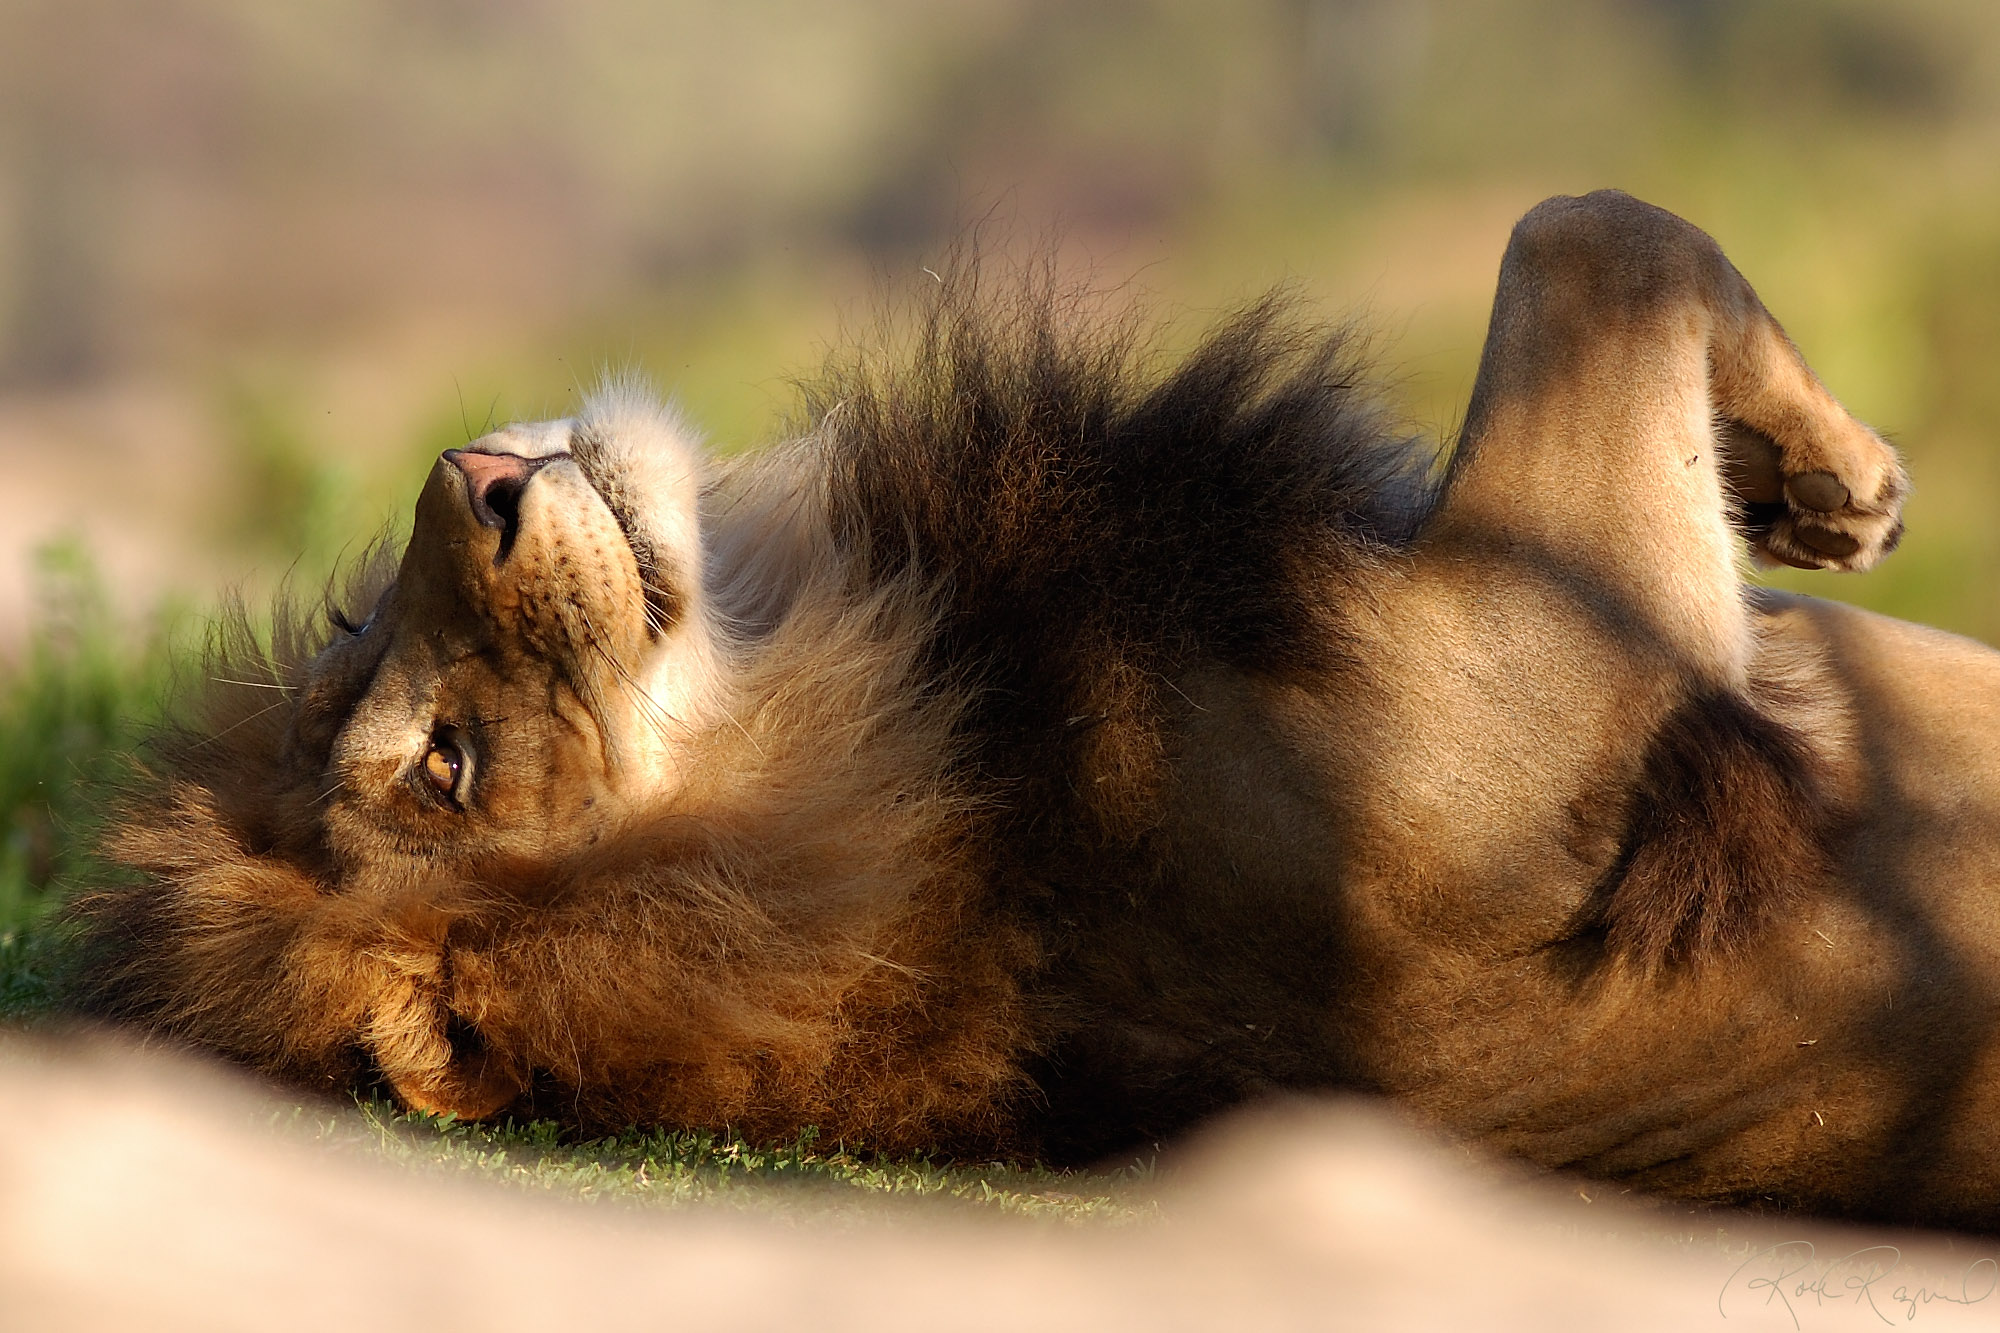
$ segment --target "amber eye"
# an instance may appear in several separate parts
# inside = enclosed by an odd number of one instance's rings
[[[440,794],[451,796],[457,791],[464,768],[464,756],[459,747],[449,739],[438,736],[433,738],[423,761],[423,773],[426,781]]]

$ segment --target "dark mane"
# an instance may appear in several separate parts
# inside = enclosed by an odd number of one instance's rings
[[[1372,397],[1360,344],[1348,329],[1314,326],[1278,291],[1225,318],[1180,360],[1165,358],[1134,316],[1106,319],[1097,298],[1064,288],[1045,271],[998,294],[973,265],[959,264],[921,294],[911,336],[897,355],[854,353],[806,390],[813,423],[829,449],[833,531],[876,581],[913,575],[943,585],[946,610],[935,647],[935,665],[980,687],[986,705],[974,715],[989,776],[1034,787],[1051,774],[1096,791],[1096,811],[1114,833],[1152,791],[1163,711],[1171,706],[1175,677],[1202,661],[1263,673],[1324,669],[1340,642],[1337,613],[1357,573],[1412,538],[1432,499],[1429,450],[1393,430]]]
[[[1164,1134],[1248,1095],[1262,1081],[1319,1081],[1272,1045],[1245,1052],[1240,1008],[1292,1004],[1280,974],[1326,971],[1316,923],[1285,939],[1253,931],[1225,942],[1196,914],[1182,881],[1203,879],[1162,821],[1176,775],[1176,738],[1192,706],[1182,686],[1204,668],[1330,686],[1344,661],[1345,624],[1363,581],[1410,543],[1433,501],[1431,449],[1396,431],[1375,400],[1361,343],[1347,328],[1313,325],[1285,293],[1274,293],[1226,317],[1182,356],[1167,356],[1134,316],[1107,320],[1093,298],[1067,292],[1047,275],[996,292],[967,266],[924,290],[905,347],[837,362],[807,396],[825,453],[833,534],[873,583],[907,578],[938,587],[943,610],[930,650],[933,674],[969,686],[965,753],[990,811],[980,848],[995,910],[1042,943],[1041,964],[1026,986],[1035,1023],[1021,1053],[1032,1081],[1021,1116],[1038,1151],[1074,1161]],[[1219,949],[1181,972],[1196,940]],[[1263,976],[1241,972],[1249,955],[1264,957]]]

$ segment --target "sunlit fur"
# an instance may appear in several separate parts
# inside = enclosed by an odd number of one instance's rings
[[[347,795],[300,733],[298,694],[330,639],[320,616],[283,608],[268,651],[239,609],[223,621],[175,730],[157,743],[110,850],[143,877],[76,906],[89,934],[82,1001],[319,1087],[380,1075],[415,1103],[477,1112],[512,1104],[594,1125],[657,1120],[784,1132],[803,1124],[882,1145],[1019,1144],[1036,1098],[1023,1065],[1074,1017],[1049,998],[1024,995],[1051,947],[1040,884],[1020,879],[1021,839],[1129,842],[1158,783],[1174,673],[1194,654],[1310,660],[1331,625],[1341,573],[1401,537],[1421,496],[1421,458],[1387,435],[1361,401],[1340,336],[1295,329],[1274,302],[1232,320],[1171,374],[1154,373],[1132,328],[1096,326],[1052,287],[984,301],[968,279],[932,304],[900,366],[857,356],[813,390],[813,422],[799,441],[715,470],[698,506],[708,555],[698,578],[677,581],[671,643],[633,690],[686,701],[661,721],[672,771],[607,838],[557,857],[496,856],[465,867],[394,855],[330,865],[322,827]],[[676,477],[647,489],[656,541],[686,573],[696,500],[677,423],[626,383],[589,402],[574,433]],[[1136,545],[1205,576],[1160,589],[1125,556]],[[377,559],[338,600],[364,610],[382,600],[391,562]],[[545,428],[510,428],[490,447],[534,456],[553,448]],[[1174,488],[1174,506],[1130,506],[1140,486]]]
[[[1354,588],[1405,548],[1431,504],[1430,455],[1376,414],[1346,334],[1297,324],[1277,298],[1247,308],[1167,367],[1140,328],[1045,280],[990,295],[969,270],[930,296],[902,340],[844,355],[807,392],[808,424],[795,441],[726,465],[703,461],[677,420],[632,382],[613,383],[569,423],[507,428],[481,443],[500,452],[616,455],[606,499],[635,496],[675,613],[647,666],[610,677],[642,715],[626,764],[645,769],[633,810],[588,845],[500,849],[464,862],[395,845],[359,858],[329,853],[327,830],[347,797],[301,700],[318,658],[344,647],[319,615],[283,608],[268,652],[238,610],[223,622],[175,731],[159,741],[109,849],[142,877],[79,903],[89,951],[76,988],[86,1007],[188,1039],[309,1085],[338,1088],[379,1076],[411,1104],[478,1115],[508,1107],[592,1126],[661,1121],[785,1133],[805,1124],[871,1144],[1092,1152],[1171,1128],[1273,1083],[1343,1080],[1341,1056],[1257,1039],[1234,1015],[1322,1003],[1304,977],[1335,938],[1281,914],[1223,943],[1224,972],[1175,980],[1157,971],[1210,931],[1163,882],[1211,877],[1207,850],[1163,822],[1193,679],[1223,671],[1302,682],[1338,680]],[[1684,894],[1730,894],[1731,876],[1683,890],[1624,913],[1640,947],[1664,951],[1755,914]],[[388,559],[372,562],[338,601],[378,611],[370,636],[400,631]],[[1129,989],[1172,1018],[1160,1032],[1105,989]],[[1265,925],[1316,946],[1285,962]],[[1138,891],[1156,894],[1156,915],[1128,920]],[[1697,820],[1696,843],[1733,849]]]
[[[1041,277],[987,290],[973,265],[926,284],[901,332],[832,358],[789,441],[724,463],[705,457],[670,411],[623,383],[561,422],[509,428],[440,458],[417,501],[411,539],[340,598],[358,634],[283,610],[268,650],[234,616],[125,800],[110,850],[131,872],[76,901],[75,1004],[330,1091],[377,1081],[414,1108],[826,1135],[883,1148],[1087,1158],[1155,1139],[1276,1087],[1381,1091],[1460,1136],[1537,1161],[1679,1194],[1992,1225],[2000,1215],[2000,939],[1990,927],[2000,847],[2000,745],[2000,654],[1853,610],[1744,588],[1742,555],[1859,570],[1894,547],[1905,480],[1895,451],[1833,399],[1713,240],[1671,214],[1608,191],[1538,206],[1509,241],[1480,373],[1448,468],[1377,412],[1349,341],[1265,300],[1221,321],[1185,353]]]

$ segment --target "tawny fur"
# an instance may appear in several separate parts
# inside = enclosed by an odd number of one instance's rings
[[[527,1093],[539,1075],[547,1113],[596,1126],[665,1121],[783,1134],[804,1123],[887,1147],[992,1140],[1020,1077],[1011,1058],[1021,1025],[1017,975],[1034,957],[1025,936],[979,911],[986,888],[968,870],[964,844],[973,801],[952,766],[962,694],[912,677],[915,652],[934,614],[923,599],[812,587],[739,677],[735,718],[700,737],[690,761],[697,780],[616,839],[557,865],[490,866],[484,881],[328,882],[271,845],[309,849],[310,834],[260,822],[261,807],[292,775],[271,773],[271,755],[285,751],[283,708],[233,680],[282,685],[312,640],[288,626],[271,658],[256,654],[241,623],[206,664],[212,690],[200,728],[160,747],[159,767],[112,839],[112,854],[175,893],[104,892],[76,905],[95,930],[92,988],[117,1012],[289,1076],[336,1087],[363,1075],[357,1034],[446,1085],[468,1052],[453,1050],[447,1020],[458,1014],[480,1033],[479,1076]]]
[[[1330,650],[1342,567],[1368,564],[1408,531],[1423,497],[1423,457],[1379,427],[1342,334],[1296,328],[1275,300],[1245,311],[1171,373],[1156,373],[1130,324],[1101,328],[1051,285],[984,302],[970,273],[926,313],[903,365],[843,364],[814,389],[805,439],[723,472],[707,497],[712,600],[739,640],[725,719],[689,738],[678,764],[693,780],[588,854],[519,864],[487,862],[474,879],[395,868],[383,884],[325,866],[312,828],[327,785],[287,703],[325,639],[290,617],[266,656],[239,617],[208,661],[189,733],[159,747],[157,775],[132,799],[111,853],[150,878],[146,888],[86,896],[73,912],[91,925],[84,1002],[304,1080],[336,1087],[389,1063],[396,1087],[442,1107],[523,1109],[593,1125],[667,1121],[782,1133],[803,1124],[879,1146],[1034,1147],[1026,1062],[1076,1017],[1054,996],[1022,997],[1051,947],[1050,875],[1109,892],[1162,780],[1174,678],[1195,655],[1309,665]],[[1135,545],[1207,573],[1162,590],[1127,558]],[[1169,487],[1171,505],[1129,506],[1138,485]],[[341,600],[364,607],[381,597],[379,571]]]
[[[1044,279],[989,292],[969,267],[930,287],[906,336],[834,360],[791,442],[723,466],[704,461],[669,417],[622,391],[575,422],[507,429],[439,461],[394,579],[384,564],[346,601],[369,627],[335,634],[283,616],[270,653],[234,620],[127,801],[110,850],[135,873],[76,902],[78,1007],[203,1045],[305,1085],[339,1089],[377,1078],[414,1107],[825,1134],[881,1147],[1085,1157],[1154,1139],[1272,1087],[1385,1091],[1459,1135],[1533,1159],[1680,1193],[1985,1224],[2000,1220],[2000,964],[1985,887],[1999,872],[2000,770],[1943,783],[1978,729],[1953,681],[2000,681],[2000,657],[1892,622],[1741,587],[1741,555],[1860,569],[1894,546],[1905,482],[1894,452],[1837,404],[1711,239],[1665,212],[1609,192],[1534,209],[1509,243],[1468,422],[1446,472],[1375,410],[1352,342],[1265,301],[1229,318],[1178,362]]]

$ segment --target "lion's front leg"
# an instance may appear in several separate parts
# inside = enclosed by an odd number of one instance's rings
[[[1640,639],[1659,644],[1717,684],[1740,680],[1747,644],[1735,565],[1740,532],[1763,557],[1803,567],[1863,570],[1895,546],[1906,480],[1895,452],[1828,394],[1747,283],[1704,232],[1662,210],[1610,191],[1546,201],[1518,223],[1503,260],[1491,328],[1444,502],[1428,536],[1434,551],[1508,555],[1589,582]]]

